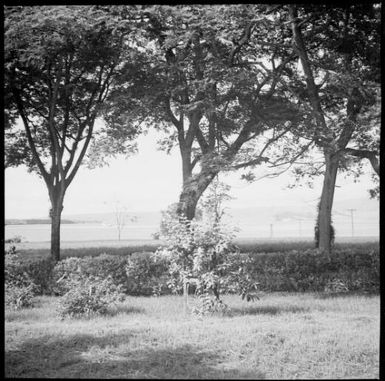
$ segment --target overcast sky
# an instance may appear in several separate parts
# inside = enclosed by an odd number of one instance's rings
[[[170,155],[156,149],[156,141],[158,137],[153,133],[138,138],[139,152],[127,159],[121,158],[110,160],[110,166],[91,170],[81,167],[65,196],[63,215],[89,213],[112,212],[116,200],[127,207],[128,211],[158,211],[166,209],[169,204],[177,201],[181,186],[181,166],[179,152],[175,148]],[[296,206],[302,210],[313,210],[321,193],[322,178],[317,179],[312,190],[306,186],[288,189],[287,185],[291,182],[288,173],[273,179],[263,179],[251,184],[241,180],[238,172],[220,178],[231,186],[231,196],[235,198],[228,203],[229,208],[247,208],[277,206]],[[50,206],[47,189],[44,181],[35,174],[28,173],[24,167],[10,168],[5,171],[5,218],[47,218]],[[362,177],[358,183],[354,183],[352,178],[345,179],[341,175],[337,180],[335,196],[335,207],[338,208],[339,202],[349,200],[356,204],[357,199],[368,200],[368,190],[371,186],[370,174],[371,168],[367,165],[367,174]],[[378,201],[372,200],[373,205],[378,205]]]

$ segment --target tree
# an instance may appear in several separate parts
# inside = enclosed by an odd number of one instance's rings
[[[118,239],[120,242],[121,238],[121,233],[123,229],[126,224],[126,208],[122,208],[118,205],[117,204],[114,212],[115,214],[115,219],[118,235]]]
[[[162,237],[166,243],[157,253],[170,261],[169,271],[172,278],[171,284],[175,292],[182,286],[183,288],[185,311],[187,310],[189,286],[192,282],[196,285],[195,294],[199,297],[201,304],[197,309],[202,313],[225,307],[220,298],[221,282],[228,258],[228,254],[233,250],[232,240],[236,229],[223,223],[222,218],[224,213],[223,202],[228,199],[227,192],[228,188],[223,184],[216,181],[208,187],[210,191],[207,197],[200,200],[200,205],[202,212],[202,219],[189,220],[184,216],[179,216],[170,208],[169,212],[164,214],[163,225],[164,227]]]
[[[229,194],[230,186],[224,183],[219,180],[219,176],[217,175],[213,182],[209,185],[208,192],[203,199],[201,197],[199,204],[200,208],[203,212],[202,213],[206,218],[212,220],[214,224],[219,224],[221,221],[225,213],[224,203],[232,199],[232,198]]]
[[[368,158],[377,174],[378,172],[379,139],[375,129],[379,124],[378,104],[379,94],[379,53],[380,23],[379,10],[372,4],[367,5],[348,5],[340,8],[306,7],[289,6],[288,11],[292,32],[294,49],[298,55],[304,74],[293,77],[293,86],[310,107],[311,115],[308,124],[308,135],[322,151],[324,159],[324,178],[318,218],[319,224],[319,248],[328,253],[331,249],[331,214],[337,173],[341,169],[348,169],[352,156],[356,158]]]
[[[292,103],[286,96],[287,91],[279,83],[279,78],[284,75],[288,64],[296,56],[284,46],[291,37],[280,33],[280,27],[271,10],[264,6],[242,5],[206,6],[143,6],[141,14],[141,20],[147,42],[138,41],[137,59],[141,63],[134,68],[129,61],[122,67],[120,79],[121,87],[116,87],[109,98],[109,120],[143,121],[167,132],[167,138],[161,144],[166,151],[177,145],[181,154],[183,184],[178,206],[178,213],[186,216],[190,220],[194,217],[198,200],[211,182],[220,171],[260,164],[269,160],[268,154],[271,146],[286,134],[299,122],[296,104]]]
[[[120,242],[121,238],[121,234],[125,226],[126,226],[128,214],[127,216],[127,208],[123,206],[118,202],[116,202],[114,212],[116,226],[118,234],[118,239]],[[130,219],[131,222],[136,222],[137,220],[137,216],[131,216]]]
[[[51,257],[57,262],[60,258],[60,225],[64,196],[85,157],[88,148],[95,133],[94,128],[95,120],[100,114],[102,105],[113,83],[116,69],[122,57],[123,47],[130,32],[125,23],[114,11],[113,7],[108,11],[96,6],[18,6],[5,8],[5,96],[6,138],[13,138],[5,144],[8,148],[7,165],[26,164],[30,170],[38,173],[46,183],[51,203]],[[136,134],[127,128],[126,136],[127,140]],[[16,122],[20,118],[24,129],[18,129]]]

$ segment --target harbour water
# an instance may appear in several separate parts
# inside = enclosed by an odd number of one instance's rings
[[[289,237],[301,239],[312,239],[314,226],[310,221],[306,223],[304,221],[299,223],[294,222],[276,222],[273,224],[246,225],[238,224],[239,229],[237,233],[237,238],[255,238],[259,239],[272,238],[276,239]],[[83,241],[118,240],[118,231],[116,226],[99,223],[80,223],[76,224],[61,224],[61,241]],[[23,241],[32,242],[44,242],[50,240],[50,224],[32,224],[30,225],[5,225],[5,239],[21,236]],[[129,240],[154,239],[153,234],[160,230],[158,224],[149,225],[131,224],[124,227],[121,232],[121,240]],[[379,237],[379,227],[375,224],[356,224],[354,232],[354,237],[364,237],[366,236]],[[344,224],[335,224],[337,236],[343,236],[347,237],[352,236],[350,225]]]

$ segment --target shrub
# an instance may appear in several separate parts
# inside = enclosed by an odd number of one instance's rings
[[[237,253],[233,253],[228,256],[228,260],[226,264],[223,268],[223,274],[220,280],[223,292],[233,294],[237,294],[241,296],[242,300],[251,301],[258,299],[259,282],[257,282],[256,274],[251,269],[252,264],[250,257]]]
[[[10,250],[5,253],[5,266],[4,270],[5,284],[11,285],[15,287],[27,287],[33,283],[29,275],[25,271],[24,267],[14,247],[13,246]]]
[[[324,289],[325,292],[332,292],[332,293],[336,292],[338,293],[345,292],[349,291],[349,290],[345,282],[342,280],[338,278],[334,278],[334,279],[328,281]]]
[[[58,262],[53,270],[51,289],[54,294],[59,295],[63,295],[70,290],[73,285],[74,277],[81,278],[86,278],[91,276],[103,278],[110,277],[112,282],[117,286],[121,287],[125,293],[127,290],[127,281],[125,269],[125,266],[127,258],[119,255],[111,255],[104,253],[98,256],[76,257],[70,257]]]
[[[52,282],[53,271],[55,263],[51,258],[47,258],[36,261],[32,261],[28,263],[23,264],[24,271],[26,272],[35,285],[35,293],[38,295],[48,295],[52,294],[52,288],[51,290]]]
[[[201,317],[207,315],[217,313],[223,313],[229,310],[229,307],[221,300],[213,297],[213,295],[206,291],[197,295],[196,301],[194,306],[192,310],[192,313]]]
[[[8,239],[5,239],[5,244],[20,243],[23,241],[23,237],[19,235],[17,235],[13,237]]]
[[[24,286],[17,286],[7,283],[5,285],[5,305],[13,309],[18,309],[30,307],[34,306],[33,299],[35,295],[34,290],[34,285]]]
[[[141,295],[147,296],[152,295],[160,295],[170,293],[168,286],[168,278],[167,273],[169,264],[166,258],[161,258],[151,253],[138,253],[138,255],[133,255],[127,259],[125,267],[126,283],[126,290],[127,294],[136,296]]]
[[[58,262],[55,266],[52,273],[51,282],[51,291],[54,295],[61,296],[65,294],[71,290],[74,286],[74,282],[79,282],[80,278],[82,277],[81,272],[81,268],[80,264],[82,260],[81,258],[71,257]]]
[[[72,278],[72,280],[74,287],[60,297],[57,307],[58,315],[63,318],[67,316],[72,317],[77,317],[88,316],[98,314],[106,314],[110,305],[123,300],[124,296],[120,288],[115,285],[110,277],[104,279],[90,276],[92,277],[78,278]]]
[[[29,275],[26,272],[17,254],[15,246],[11,246],[5,253],[4,271],[5,289],[5,304],[10,307],[16,309],[27,307],[31,307],[33,304],[33,297],[35,296],[36,286]]]
[[[122,288],[126,293],[127,289],[127,280],[125,268],[128,258],[124,256],[118,255],[111,255],[104,253],[94,257],[88,256],[81,259],[80,263],[81,272],[86,276],[92,276],[96,277],[105,278],[110,277],[112,282],[117,286]]]
[[[351,291],[369,291],[378,292],[379,288],[379,253],[374,251],[367,252],[360,250],[337,250],[329,257],[316,250],[294,251],[288,252],[244,254],[232,258],[234,265],[241,266],[250,277],[258,281],[258,289],[265,291],[321,291],[334,289],[338,286],[331,286],[335,281],[335,285],[339,282]],[[247,265],[241,261],[245,254],[248,258]]]

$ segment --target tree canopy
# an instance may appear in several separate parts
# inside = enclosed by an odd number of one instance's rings
[[[95,119],[101,114],[101,107],[114,81],[114,73],[127,49],[127,37],[131,32],[126,20],[120,16],[97,6],[49,6],[23,7],[5,7],[5,119],[6,136],[12,139],[8,142],[6,166],[24,163],[43,178],[47,186],[52,206],[51,216],[56,218],[56,230],[60,229],[60,215],[65,191],[73,180],[85,156],[94,132]],[[126,142],[137,132],[128,128],[124,131]],[[16,122],[20,118],[24,129],[17,128]],[[55,232],[55,242],[59,241]],[[57,246],[55,252],[59,255]]]
[[[285,77],[288,64],[296,58],[293,52],[284,45],[291,39],[278,20],[266,6],[246,5],[200,6],[150,6],[141,8],[141,18],[144,40],[137,40],[138,49],[136,59],[141,64],[134,67],[129,60],[121,66],[120,87],[115,87],[108,100],[109,108],[108,120],[113,124],[135,120],[139,122],[143,121],[167,132],[169,137],[161,143],[166,150],[177,144],[181,154],[184,184],[180,200],[181,210],[189,219],[193,217],[198,199],[219,171],[257,164],[270,160],[268,153],[271,145],[286,134],[300,122],[297,103],[291,101],[286,90],[280,83],[279,79]]]

